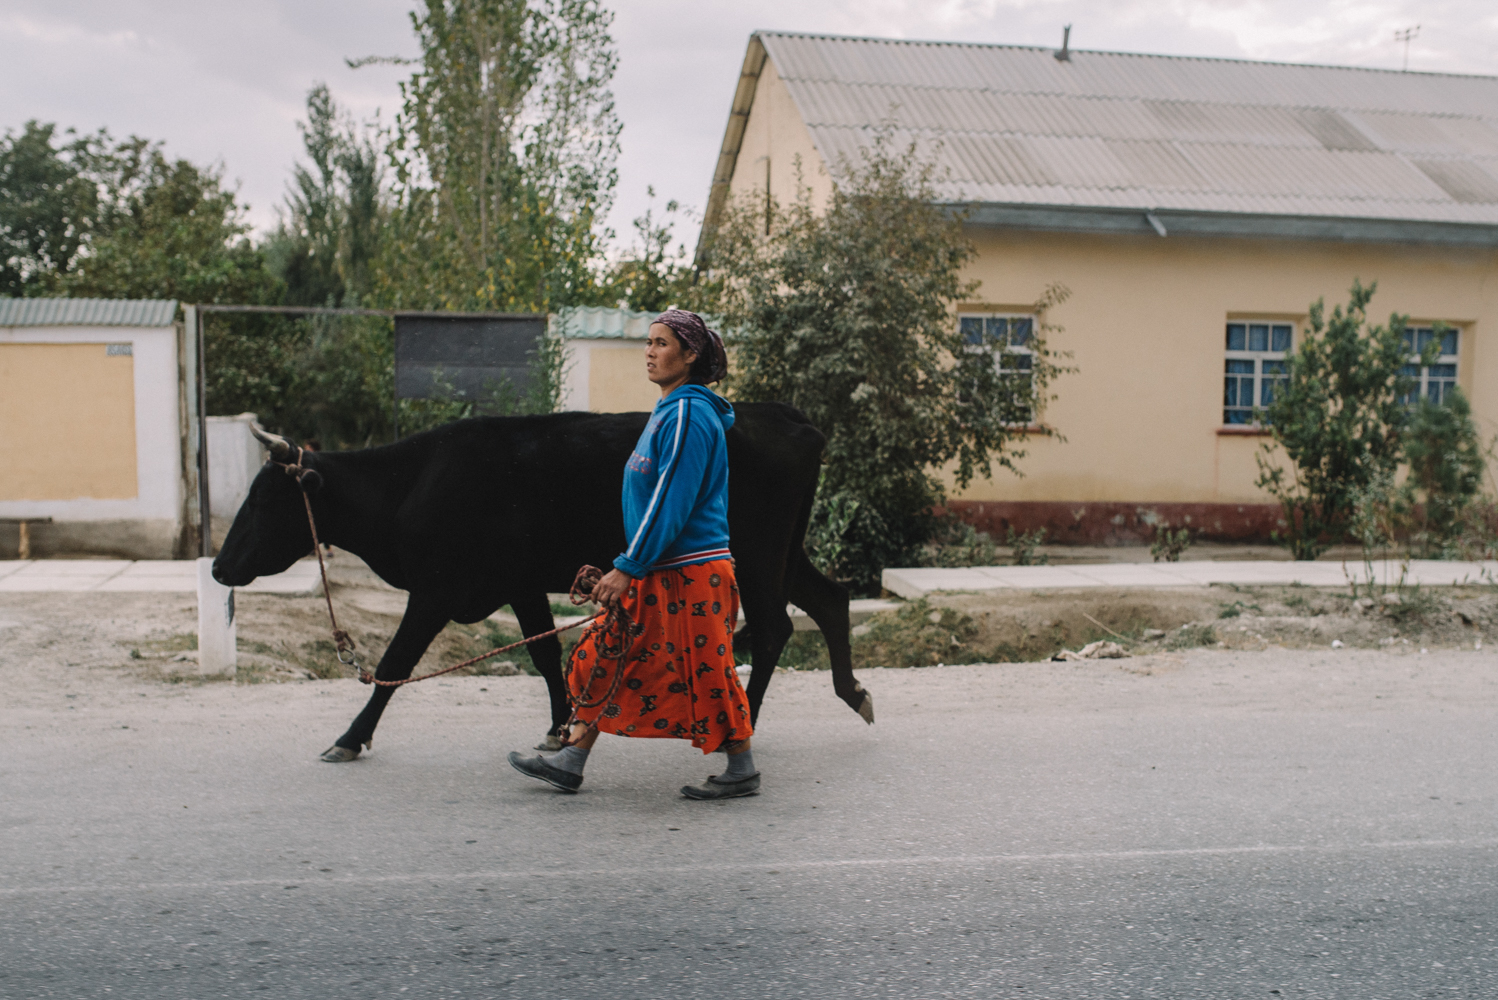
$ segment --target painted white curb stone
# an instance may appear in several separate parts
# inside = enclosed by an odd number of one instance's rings
[[[223,676],[232,677],[236,674],[237,656],[234,590],[219,583],[212,577],[213,558],[202,557],[197,560],[198,608],[198,649],[199,673],[205,676]]]

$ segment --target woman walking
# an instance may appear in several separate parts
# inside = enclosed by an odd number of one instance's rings
[[[645,357],[647,376],[662,393],[626,467],[622,500],[628,546],[592,591],[600,606],[620,605],[643,632],[624,639],[623,663],[600,654],[607,638],[600,623],[586,629],[564,670],[577,712],[568,747],[553,755],[528,757],[513,751],[508,759],[518,771],[574,793],[582,783],[585,762],[601,731],[623,736],[686,738],[705,753],[726,749],[728,769],[699,785],[682,787],[682,794],[692,799],[719,799],[754,794],[761,785],[750,751],[751,715],[736,670],[731,644],[739,607],[727,524],[728,472],[725,433],[735,420],[731,405],[706,387],[726,376],[726,356],[721,339],[694,313],[671,309],[651,323]],[[604,701],[617,669],[623,669],[615,693]]]

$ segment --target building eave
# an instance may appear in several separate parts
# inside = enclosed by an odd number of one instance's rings
[[[700,267],[705,249],[716,227],[729,194],[730,186],[760,77],[767,55],[760,36],[757,32],[750,39],[734,96],[712,182],[694,260]]]
[[[1264,238],[1326,242],[1435,245],[1498,248],[1498,224],[1371,218],[1210,212],[1162,209],[1026,204],[981,203],[945,206],[955,213],[963,213],[966,225],[988,228],[1005,228],[1050,232],[1141,235],[1155,238],[1192,237]]]

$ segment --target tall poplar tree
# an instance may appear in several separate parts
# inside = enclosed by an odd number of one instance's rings
[[[467,309],[542,310],[595,301],[599,294],[595,274],[605,235],[598,226],[610,204],[615,184],[620,126],[609,87],[618,61],[609,32],[612,15],[596,0],[427,0],[411,17],[422,52],[412,76],[402,84],[403,103],[390,144],[396,213],[379,267],[377,293],[391,305]]]

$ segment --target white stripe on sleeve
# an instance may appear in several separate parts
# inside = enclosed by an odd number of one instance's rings
[[[634,559],[634,554],[643,538],[647,527],[660,500],[663,488],[668,478],[667,470],[673,466],[679,454],[686,402],[683,398],[678,405],[677,423],[673,439],[673,450],[669,461],[658,468],[658,481],[650,502],[642,518],[640,525],[625,554],[627,558]]]

